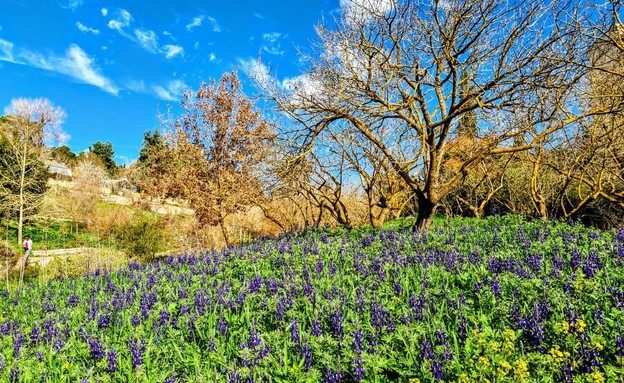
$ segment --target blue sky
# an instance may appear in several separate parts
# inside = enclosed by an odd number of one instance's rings
[[[125,1],[113,0],[0,0],[0,114],[13,98],[23,97],[30,98],[45,97],[68,113],[62,129],[71,136],[67,144],[77,154],[96,141],[112,142],[118,164],[126,164],[137,158],[145,130],[153,130],[158,126],[157,109],[165,110],[168,103],[178,104],[182,91],[190,87],[197,90],[200,82],[220,78],[222,74],[238,67],[241,78],[246,77],[240,66],[254,61],[261,55],[263,63],[270,64],[281,79],[296,77],[302,67],[296,48],[305,50],[315,37],[314,27],[323,17],[330,18],[340,9],[339,0],[200,1],[180,0]],[[246,83],[245,91],[251,95],[254,89]]]

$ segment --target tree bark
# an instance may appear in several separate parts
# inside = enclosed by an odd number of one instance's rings
[[[424,230],[428,229],[432,223],[438,204],[433,202],[430,198],[426,197],[423,192],[419,192],[417,196],[418,206],[418,215],[415,223],[411,230],[416,231]]]

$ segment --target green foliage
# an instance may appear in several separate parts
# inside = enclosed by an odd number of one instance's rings
[[[49,148],[53,159],[70,166],[74,164],[76,160],[77,156],[67,145],[61,145],[63,146]]]
[[[117,225],[114,230],[115,239],[120,247],[126,251],[129,255],[144,258],[153,258],[159,252],[165,250],[168,240],[168,236],[165,230],[165,227],[161,219],[156,216],[146,214],[142,214],[139,218]]]
[[[97,140],[89,149],[102,163],[110,176],[115,176],[118,166],[114,160],[114,151],[111,143],[107,142],[103,143]]]
[[[159,131],[155,129],[155,132],[147,131],[144,135],[143,146],[139,152],[139,157],[137,161],[140,166],[149,166],[153,161],[153,159],[158,152],[164,148],[164,144],[163,139]]]
[[[97,270],[83,278],[65,278],[30,284],[22,292],[10,292],[0,302],[0,325],[11,323],[10,330],[0,336],[0,354],[8,367],[0,370],[0,380],[9,381],[12,369],[20,373],[20,381],[35,381],[45,372],[50,381],[104,381],[162,382],[168,379],[193,382],[225,382],[239,376],[241,381],[319,382],[331,374],[340,374],[343,382],[358,381],[356,366],[362,366],[363,382],[497,382],[502,383],[571,381],[616,382],[624,378],[621,324],[624,320],[621,286],[624,282],[624,230],[605,232],[563,222],[525,221],[519,217],[492,217],[481,220],[468,219],[436,220],[430,230],[413,233],[410,227],[363,231],[356,237],[351,230],[311,231],[212,252],[167,257],[160,262],[129,263],[128,268],[116,273]],[[36,335],[43,329],[55,339]],[[112,369],[108,352],[116,356]]]

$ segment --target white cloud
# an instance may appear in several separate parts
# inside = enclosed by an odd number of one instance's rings
[[[1,39],[0,40],[0,61],[5,61],[15,63],[13,56],[13,52],[14,44],[11,42]]]
[[[69,0],[68,4],[65,6],[61,5],[61,7],[74,10],[81,6],[83,4],[83,0]]]
[[[106,17],[108,14],[108,9],[106,8],[102,8],[101,11],[102,16]]]
[[[95,65],[94,59],[89,56],[82,48],[75,44],[71,44],[65,54],[61,56],[53,54],[46,56],[40,53],[24,49],[14,52],[14,44],[8,41],[0,39],[0,60],[42,69],[59,73],[69,76],[88,84],[96,86],[105,91],[117,95],[119,90],[111,80],[105,77]]]
[[[397,0],[340,0],[340,6],[350,22],[359,22],[366,21],[374,17],[379,17],[386,14],[395,7]]]
[[[174,36],[173,35],[171,32],[167,31],[163,31],[162,33],[163,35],[168,37],[169,38],[174,41],[177,41],[176,37]]]
[[[158,98],[169,101],[175,101],[180,99],[183,93],[188,87],[185,83],[180,80],[172,80],[167,83],[166,86],[156,85],[152,87],[152,88]]]
[[[186,25],[187,32],[194,28],[201,26],[204,19],[204,15],[201,15],[194,18],[193,18],[192,22]]]
[[[194,45],[194,49],[196,49],[196,51],[199,47],[199,41],[196,41]]]
[[[160,51],[164,53],[166,58],[169,59],[178,56],[182,56],[184,55],[184,51],[183,47],[175,45],[164,45]]]
[[[130,38],[132,37],[124,29],[129,26],[133,20],[132,15],[127,11],[123,9],[119,9],[117,13],[117,17],[108,21],[108,28],[118,31],[122,36]]]
[[[140,45],[147,51],[151,53],[155,53],[158,52],[158,43],[156,34],[154,31],[145,29],[135,29],[134,33],[137,40]]]
[[[209,61],[211,62],[215,62],[216,60],[216,55],[214,53],[210,53],[209,57]]]
[[[286,52],[282,49],[280,41],[282,38],[282,33],[276,32],[268,33],[263,34],[263,39],[265,43],[262,45],[262,49],[268,53],[273,55],[277,55],[281,56]]]
[[[211,17],[208,17],[208,19],[210,22],[211,23],[213,32],[221,32],[221,29],[218,23],[215,18]]]
[[[2,31],[2,26],[0,24],[0,31]]]
[[[142,80],[138,80],[130,79],[125,83],[125,87],[130,90],[141,93],[143,93],[146,91],[146,87],[144,81]]]
[[[76,22],[76,27],[81,31],[85,33],[99,34],[101,32],[97,29],[91,28],[86,26],[80,22],[78,22],[80,21]]]

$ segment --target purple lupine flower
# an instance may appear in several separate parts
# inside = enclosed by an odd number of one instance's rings
[[[467,338],[467,330],[468,326],[467,324],[465,315],[461,314],[458,318],[457,327],[457,336],[460,341],[465,341]]]
[[[2,373],[6,368],[6,363],[3,355],[0,352],[0,373]]]
[[[132,338],[128,342],[128,347],[130,351],[132,357],[132,361],[133,371],[135,371],[138,366],[143,364],[143,355],[145,351],[146,344],[145,340],[140,340]]]
[[[305,345],[301,347],[301,354],[304,358],[304,371],[308,371],[311,368],[312,350],[311,346],[307,345]]]
[[[322,379],[322,383],[337,383],[341,382],[344,378],[343,374],[339,372],[335,372],[332,370],[327,370],[324,374]]]
[[[342,339],[343,333],[343,317],[342,313],[338,312],[332,312],[329,317],[330,327],[331,330],[334,337],[338,340]]]
[[[300,346],[300,339],[299,326],[296,320],[293,319],[291,323],[291,339],[296,346]]]
[[[228,324],[226,320],[223,316],[221,316],[218,321],[217,325],[217,329],[218,329],[222,336],[226,336]]]
[[[133,315],[132,321],[132,325],[135,327],[139,326],[141,321],[139,317],[135,315],[134,317]]]
[[[441,381],[444,379],[443,368],[442,363],[438,361],[431,361],[431,364],[430,364],[432,372],[434,379]]]
[[[42,362],[44,359],[44,355],[42,351],[37,351],[36,354],[36,356],[39,362]],[[0,369],[0,373],[2,371],[1,367]]]
[[[624,339],[621,334],[618,334],[615,339],[615,351],[617,356],[620,357],[624,356]]]
[[[78,305],[80,301],[80,297],[78,295],[72,294],[68,296],[66,303],[66,307],[70,308],[74,307]]]
[[[160,315],[159,322],[158,322],[161,327],[165,327],[168,325],[169,321],[170,314],[169,313],[167,310],[161,310]]]
[[[361,328],[359,328],[354,332],[352,333],[353,343],[352,341],[352,346],[356,354],[357,354],[361,353],[364,349],[364,336],[363,332]]]
[[[113,373],[117,371],[118,367],[118,357],[117,353],[114,349],[110,349],[107,354],[108,364],[107,370],[109,373]]]
[[[433,351],[431,343],[430,344],[428,340],[424,340],[421,344],[421,348],[422,356],[425,359],[432,359],[433,355]]]
[[[580,253],[577,249],[573,249],[571,253],[570,268],[571,266],[572,271],[576,271],[576,269],[580,266],[581,262],[581,257]]]
[[[322,335],[322,331],[321,322],[318,320],[314,320],[312,323],[312,335],[315,336],[320,336]]]
[[[235,371],[233,371],[228,374],[228,383],[240,383],[242,380],[242,378],[240,374]]]
[[[100,343],[96,338],[89,338],[88,343],[91,358],[95,360],[99,360],[105,357],[105,352],[103,347]]]
[[[364,361],[360,358],[359,358],[352,361],[353,369],[353,379],[356,381],[360,381],[364,380],[365,369],[364,368]]]
[[[31,346],[34,346],[38,344],[41,339],[41,332],[39,328],[36,324],[33,324],[30,334],[30,342]]]
[[[19,359],[21,355],[21,347],[25,344],[26,340],[21,330],[17,330],[14,334],[13,336],[13,340],[14,352],[13,351],[14,358]]]
[[[101,329],[105,329],[109,327],[111,322],[111,320],[110,315],[107,314],[99,316],[98,321],[98,328]]]
[[[258,335],[258,333],[253,326],[252,326],[249,333],[249,340],[248,344],[250,348],[254,349],[260,345],[261,341]]]
[[[9,379],[10,383],[18,383],[19,381],[19,377],[20,371],[19,373],[19,369],[16,365],[16,367],[13,367],[10,371],[10,377]]]
[[[500,298],[501,292],[501,288],[499,283],[497,279],[493,279],[492,283],[491,284],[491,289],[493,293],[496,298]]]

